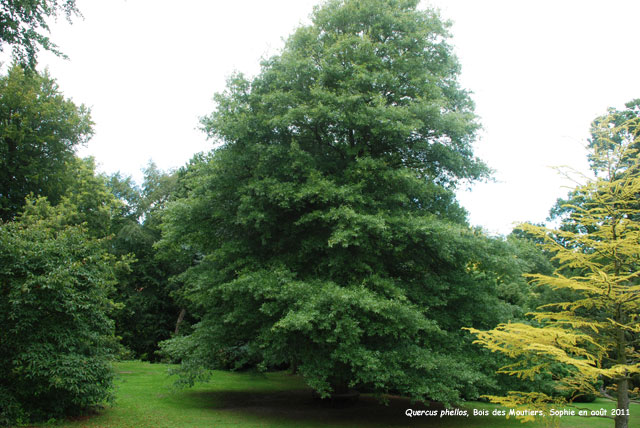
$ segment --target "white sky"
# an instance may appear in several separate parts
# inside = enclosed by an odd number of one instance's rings
[[[460,192],[459,198],[470,213],[470,222],[494,233],[509,234],[514,221],[543,222],[556,199],[568,192],[560,178],[549,166],[568,165],[586,171],[585,145],[590,121],[610,107],[622,108],[625,102],[640,97],[640,57],[637,45],[637,20],[640,15],[640,1],[605,1],[424,0],[420,7],[439,6],[443,17],[454,22],[451,41],[462,66],[461,85],[471,91],[484,129],[476,145],[476,153],[495,170],[495,182],[474,185],[470,192]],[[165,0],[76,0],[85,18],[70,25],[63,19],[51,26],[52,38],[71,59],[66,62],[45,53],[40,56],[40,67],[47,66],[65,95],[92,108],[96,136],[79,154],[95,156],[103,172],[120,171],[141,181],[141,170],[151,158],[162,170],[182,166],[194,153],[212,148],[199,128],[199,118],[214,110],[213,94],[225,88],[226,78],[237,70],[253,76],[259,71],[259,59],[277,53],[296,26],[310,22],[308,16],[319,0],[245,0],[225,1],[187,0],[180,2]]]

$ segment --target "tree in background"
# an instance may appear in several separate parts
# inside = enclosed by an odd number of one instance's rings
[[[82,105],[78,107],[70,100],[64,98],[55,81],[47,73],[41,74],[33,72],[26,73],[20,66],[13,66],[6,76],[0,77],[0,220],[12,220],[20,211],[28,195],[44,196],[53,204],[57,204],[69,185],[69,179],[72,174],[67,170],[75,161],[74,150],[77,146],[86,143],[93,134],[91,117],[88,110]]]
[[[153,247],[160,238],[160,214],[169,198],[173,196],[176,186],[176,175],[159,171],[155,164],[150,163],[144,171],[144,180],[142,187],[138,187],[130,178],[123,178],[118,173],[109,177],[109,187],[114,195],[122,201],[121,211],[111,224],[114,237],[109,249],[114,255],[121,256],[131,255],[133,259],[129,270],[120,272],[113,299],[124,305],[113,314],[116,325],[116,333],[121,339],[122,344],[134,353],[135,357],[147,360],[157,360],[158,343],[171,337],[172,333],[176,332],[176,324],[181,311],[171,294],[172,288],[168,281],[169,277],[176,274],[176,260],[163,260],[157,257],[157,250]]]
[[[636,99],[626,103],[624,111],[613,108],[609,108],[607,114],[600,116],[593,121],[590,132],[591,136],[588,147],[592,150],[593,154],[589,155],[589,160],[592,170],[597,174],[603,172],[608,172],[607,167],[609,163],[608,158],[602,159],[601,153],[613,151],[618,147],[628,145],[630,149],[619,161],[621,170],[635,164],[637,158],[636,151],[640,150],[640,99]]]
[[[171,203],[164,215],[162,247],[179,248],[193,255],[195,264],[177,278],[184,284],[182,294],[203,317],[189,337],[165,343],[165,349],[181,356],[187,375],[198,375],[198,368],[292,367],[323,397],[355,387],[377,392],[398,392],[416,398],[428,398],[449,403],[478,393],[490,380],[478,369],[479,353],[467,352],[469,343],[460,330],[463,325],[492,326],[512,316],[515,308],[499,298],[497,289],[505,263],[500,243],[468,228],[465,211],[456,202],[453,190],[462,182],[480,179],[489,171],[472,153],[471,144],[478,126],[469,95],[457,85],[458,64],[447,42],[447,27],[433,11],[416,11],[418,1],[331,1],[314,10],[312,26],[299,28],[288,40],[282,53],[264,62],[260,75],[250,81],[239,75],[230,80],[226,92],[216,96],[218,110],[202,121],[207,133],[225,143],[211,155],[191,164],[182,181],[187,196]]]
[[[621,110],[609,108],[607,114],[597,117],[591,125],[588,149],[593,153],[588,156],[591,169],[596,175],[605,166],[596,154],[620,145],[625,141],[631,141],[631,149],[640,150],[640,129],[637,125],[640,114],[640,99],[635,99],[625,104],[625,109]],[[571,214],[578,207],[582,206],[586,199],[585,195],[580,193],[580,187],[570,192],[567,199],[559,199],[550,212],[550,220],[559,220]],[[575,223],[567,222],[561,225],[562,228],[575,227]],[[622,163],[633,164],[635,156],[621,161]]]
[[[565,218],[561,230],[551,230],[540,226],[522,225],[525,231],[543,240],[542,247],[554,253],[559,266],[554,275],[531,275],[533,283],[569,291],[573,298],[544,305],[531,314],[533,322],[504,324],[490,331],[469,330],[477,336],[477,342],[492,350],[503,353],[517,361],[502,368],[502,372],[521,377],[533,378],[550,371],[557,380],[558,389],[609,395],[595,386],[601,380],[614,385],[618,414],[614,415],[616,428],[628,428],[630,380],[633,375],[640,373],[639,337],[640,333],[640,282],[639,278],[640,220],[638,216],[638,196],[640,192],[640,164],[637,147],[640,141],[637,131],[640,121],[637,116],[622,121],[613,113],[609,119],[600,118],[594,123],[593,134],[596,138],[590,160],[597,178],[576,189],[572,194],[580,196],[580,205],[568,206],[570,215]],[[505,397],[491,397],[493,401],[510,406],[527,403],[553,401],[552,397],[539,393],[514,393]]]
[[[62,12],[70,23],[73,16],[81,16],[74,0],[0,0],[0,52],[6,44],[12,47],[14,60],[21,65],[30,69],[34,69],[37,61],[37,52],[42,48],[55,54],[64,57],[57,47],[41,30],[49,32],[47,19],[56,18]]]

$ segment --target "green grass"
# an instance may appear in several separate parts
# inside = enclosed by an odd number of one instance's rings
[[[388,406],[381,405],[372,397],[362,396],[357,403],[347,406],[315,401],[300,378],[283,372],[265,374],[215,372],[210,383],[199,385],[191,389],[175,391],[171,389],[173,380],[167,376],[167,365],[132,362],[123,362],[116,365],[118,375],[116,403],[97,414],[61,423],[57,426],[73,428],[90,427],[128,428],[199,427],[264,427],[377,427],[463,427],[486,428],[519,427],[545,427],[544,421],[523,425],[516,420],[495,416],[444,417],[420,417],[408,418],[405,414],[406,409],[427,410],[428,406],[411,403],[404,398],[392,397]],[[613,421],[598,418],[564,417],[558,420],[561,428],[613,428]],[[632,405],[630,427],[640,427],[640,405]],[[592,409],[604,408],[609,410],[615,406],[609,401],[600,400],[583,406]],[[473,408],[493,410],[498,407],[484,403],[470,402],[464,407],[471,413]]]

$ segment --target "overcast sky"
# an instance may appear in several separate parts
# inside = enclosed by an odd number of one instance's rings
[[[459,198],[470,213],[470,222],[494,233],[508,234],[516,221],[543,222],[555,200],[569,190],[551,166],[568,165],[586,171],[585,145],[590,121],[610,107],[622,108],[627,101],[640,97],[640,57],[637,53],[637,19],[640,14],[640,1],[551,1],[431,0],[422,2],[420,7],[437,6],[444,18],[453,21],[451,42],[462,66],[460,85],[471,91],[484,129],[475,145],[477,154],[495,170],[494,182],[475,184],[469,192],[460,192]],[[52,38],[71,59],[67,62],[44,53],[40,58],[41,67],[47,66],[67,97],[91,107],[96,136],[79,154],[95,156],[103,172],[119,171],[140,180],[140,171],[151,159],[164,169],[180,167],[197,152],[212,148],[199,128],[199,118],[214,110],[213,94],[225,88],[226,78],[237,70],[253,76],[259,71],[259,59],[278,53],[285,39],[297,26],[308,23],[315,0],[187,0],[180,2],[165,0],[76,0],[85,18],[70,25],[62,19],[52,27]]]

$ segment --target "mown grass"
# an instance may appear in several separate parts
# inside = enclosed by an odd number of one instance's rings
[[[369,428],[394,427],[464,427],[485,428],[558,426],[562,428],[613,428],[613,421],[596,418],[573,417],[551,418],[523,425],[516,420],[497,416],[472,416],[472,409],[487,409],[491,411],[498,407],[485,403],[471,402],[464,407],[469,411],[470,417],[405,417],[405,409],[427,410],[429,406],[414,404],[403,398],[391,397],[388,406],[381,405],[373,397],[362,396],[356,404],[343,405],[320,402],[314,399],[300,378],[284,372],[263,374],[214,372],[211,382],[185,390],[175,390],[171,388],[173,380],[167,376],[168,365],[134,362],[123,362],[116,365],[118,376],[117,401],[98,414],[61,422],[55,426],[74,428],[89,427],[122,428],[207,427],[259,427],[263,428],[288,427],[365,427]],[[640,427],[640,405],[632,405],[630,427]],[[604,408],[608,411],[615,406],[612,402],[600,400],[582,406],[591,409]]]

